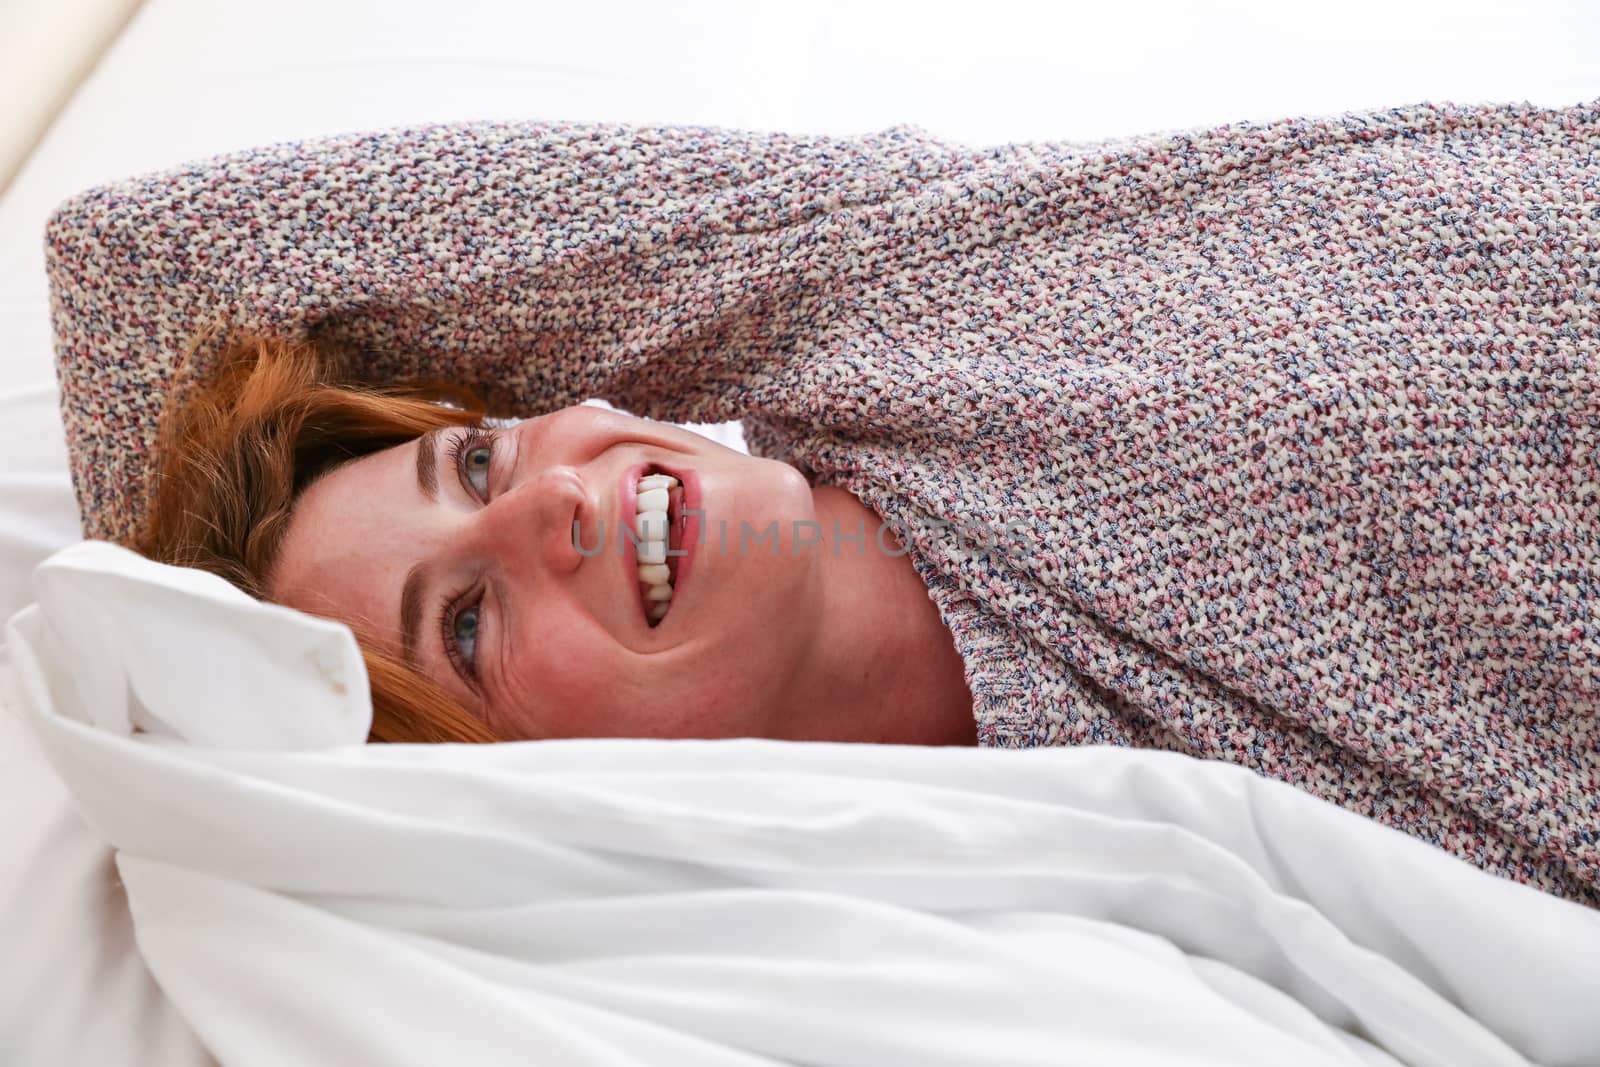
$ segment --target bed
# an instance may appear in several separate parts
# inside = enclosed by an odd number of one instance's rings
[[[1570,103],[1600,96],[1600,14],[1578,2],[1522,8],[1511,23],[1491,4],[1350,5],[1292,16],[1267,3],[1037,10],[1033,5],[821,4],[793,7],[456,3],[448,12],[410,2],[265,5],[143,0],[81,80],[40,87],[40,135],[0,195],[0,618],[12,617],[1,658],[0,1057],[9,1063],[571,1063],[1600,1063],[1600,916],[1479,873],[1435,850],[1230,767],[1114,749],[1016,753],[736,742],[560,742],[476,750],[362,747],[361,681],[345,631],[245,603],[216,586],[80,540],[55,399],[41,230],[59,200],[94,184],[250,145],[401,124],[476,118],[615,120],[854,134],[908,122],[968,143],[1072,139],[1440,99]]]

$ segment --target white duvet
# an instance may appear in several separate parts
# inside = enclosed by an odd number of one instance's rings
[[[247,1065],[853,1065],[1043,1065],[1600,1064],[1600,914],[1480,872],[1434,848],[1239,768],[1165,753],[1104,748],[1013,751],[730,741],[566,741],[480,746],[365,746],[368,691],[348,630],[248,599],[208,576],[161,567],[102,543],[66,548],[35,572],[37,601],[6,627],[17,705],[94,831],[113,847],[139,951],[173,1020],[164,1057]]]

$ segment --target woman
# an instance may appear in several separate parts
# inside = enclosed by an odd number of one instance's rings
[[[592,736],[769,738],[921,744],[975,744],[976,731],[959,658],[905,552],[861,502],[842,488],[812,488],[794,467],[733,451],[693,432],[588,406],[576,406],[506,427],[479,426],[482,402],[461,389],[434,388],[460,406],[377,393],[346,381],[348,358],[331,346],[244,337],[229,347],[216,383],[169,411],[157,472],[159,490],[135,546],[150,557],[218,572],[253,595],[351,623],[373,660],[376,740],[504,740]]]
[[[1167,748],[1240,763],[1445,847],[1483,867],[1592,904],[1600,902],[1600,622],[1599,392],[1600,121],[1594,108],[1422,108],[1085,145],[948,146],[911,129],[855,139],[525,124],[427,127],[246,154],[80,197],[52,220],[50,247],[68,435],[91,534],[128,536],[131,512],[148,516],[136,543],[156,557],[216,569],[253,592],[346,620],[364,637],[391,739],[631,733],[1023,745],[1109,743]],[[148,439],[181,339],[216,314],[311,347],[203,344],[169,411],[148,508],[129,443]],[[638,516],[635,474],[674,476],[644,503],[695,549],[664,576],[603,538]],[[473,407],[329,391],[324,382],[384,384],[425,376],[475,388],[493,414],[551,413],[488,439]],[[738,459],[660,426],[566,407],[591,394],[661,420],[743,419],[759,460]],[[772,552],[707,552],[706,523],[777,525]]]

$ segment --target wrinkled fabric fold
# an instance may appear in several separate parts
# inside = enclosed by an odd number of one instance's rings
[[[360,663],[352,642],[276,662],[279,733],[263,738],[257,705],[217,697],[233,651],[259,625],[261,607],[240,593],[101,543],[83,543],[47,561],[38,604],[12,618],[5,633],[20,710],[92,831],[114,849],[141,956],[183,1022],[222,1064],[474,1063],[631,1064],[1244,1064],[1583,1065],[1600,1053],[1600,913],[1477,870],[1437,849],[1237,767],[1109,745],[1028,750],[730,741],[580,740],[493,745],[361,745],[358,722],[319,748],[307,744],[313,724],[344,721],[339,670]],[[144,686],[105,634],[152,628],[150,669],[171,684]],[[130,716],[79,714],[84,693],[116,694],[120,678]],[[193,628],[169,610],[173,596],[203,601],[210,626]],[[324,623],[289,616],[303,647],[329,642]],[[77,624],[86,611],[128,623],[121,631]],[[204,723],[204,744],[184,736],[185,724]]]

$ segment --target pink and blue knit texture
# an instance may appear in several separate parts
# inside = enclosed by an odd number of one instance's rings
[[[951,145],[910,126],[850,139],[698,129],[490,122],[390,130],[244,152],[90,191],[61,206],[47,232],[63,408],[89,536],[118,537],[135,521],[163,388],[188,334],[210,319],[298,336],[313,328],[366,346],[374,378],[446,374],[485,389],[499,411],[529,414],[595,396],[663,420],[745,419],[753,446],[857,495],[900,528],[965,661],[985,746],[1110,743],[1165,748],[1244,765],[1443,847],[1484,868],[1596,906],[1600,893],[1600,110],[1427,106],[1082,144]],[[933,520],[1025,532],[987,551],[934,526]]]

